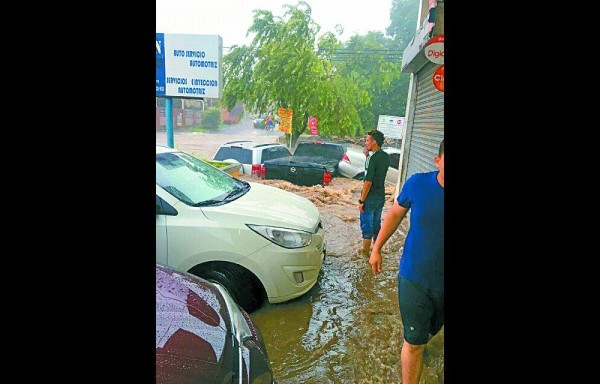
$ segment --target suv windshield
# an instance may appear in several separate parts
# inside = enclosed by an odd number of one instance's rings
[[[156,183],[176,198],[188,205],[195,206],[221,205],[237,198],[246,193],[250,188],[249,183],[234,178],[199,159],[181,152],[156,154]]]
[[[299,143],[294,153],[294,156],[315,156],[332,159],[340,160],[345,152],[343,146],[338,144],[318,143]]]
[[[271,147],[263,149],[262,156],[262,162],[269,160],[285,157],[291,156],[291,154],[287,148],[282,146],[273,146],[275,147]]]

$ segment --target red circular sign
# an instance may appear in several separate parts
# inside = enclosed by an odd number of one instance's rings
[[[442,65],[434,72],[433,77],[433,84],[439,91],[444,92],[444,66]]]
[[[312,128],[313,127],[317,127],[318,123],[318,122],[316,117],[310,117],[308,122],[310,127]]]

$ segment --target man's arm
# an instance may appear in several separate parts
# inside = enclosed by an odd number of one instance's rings
[[[374,162],[370,162],[366,170],[365,171],[365,179],[363,183],[363,187],[362,192],[360,197],[360,201],[364,201],[367,197],[370,190],[372,186],[373,181],[372,181],[375,170],[375,164]],[[359,212],[364,213],[363,207],[363,203],[359,203]],[[366,150],[367,155],[368,157],[368,150]],[[372,180],[370,180],[366,179],[367,177]]]
[[[409,210],[399,205],[397,200],[395,200],[393,205],[389,210],[384,219],[379,233],[373,246],[372,252],[368,262],[371,265],[373,273],[376,275],[380,273],[382,269],[381,268],[382,262],[381,249],[390,237],[397,229],[399,225]]]
[[[364,213],[363,207],[364,203],[364,201],[366,198],[369,192],[372,185],[372,181],[368,181],[366,179],[363,183],[363,187],[360,199],[363,203],[359,203],[359,212]]]

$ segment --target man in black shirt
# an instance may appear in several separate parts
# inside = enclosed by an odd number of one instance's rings
[[[370,130],[365,139],[365,145],[370,154],[366,159],[362,193],[359,200],[360,224],[363,242],[363,254],[369,257],[371,244],[376,239],[381,227],[381,216],[385,201],[385,179],[390,162],[389,155],[381,149],[384,138],[383,132],[376,130]]]

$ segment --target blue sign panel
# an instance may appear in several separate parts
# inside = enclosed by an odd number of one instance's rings
[[[222,72],[221,68],[222,56],[222,38],[217,35],[201,35],[156,33],[156,97],[196,98],[221,98],[222,88]]]
[[[156,96],[164,96],[166,93],[166,75],[165,64],[166,66],[165,58],[164,33],[156,33]]]

